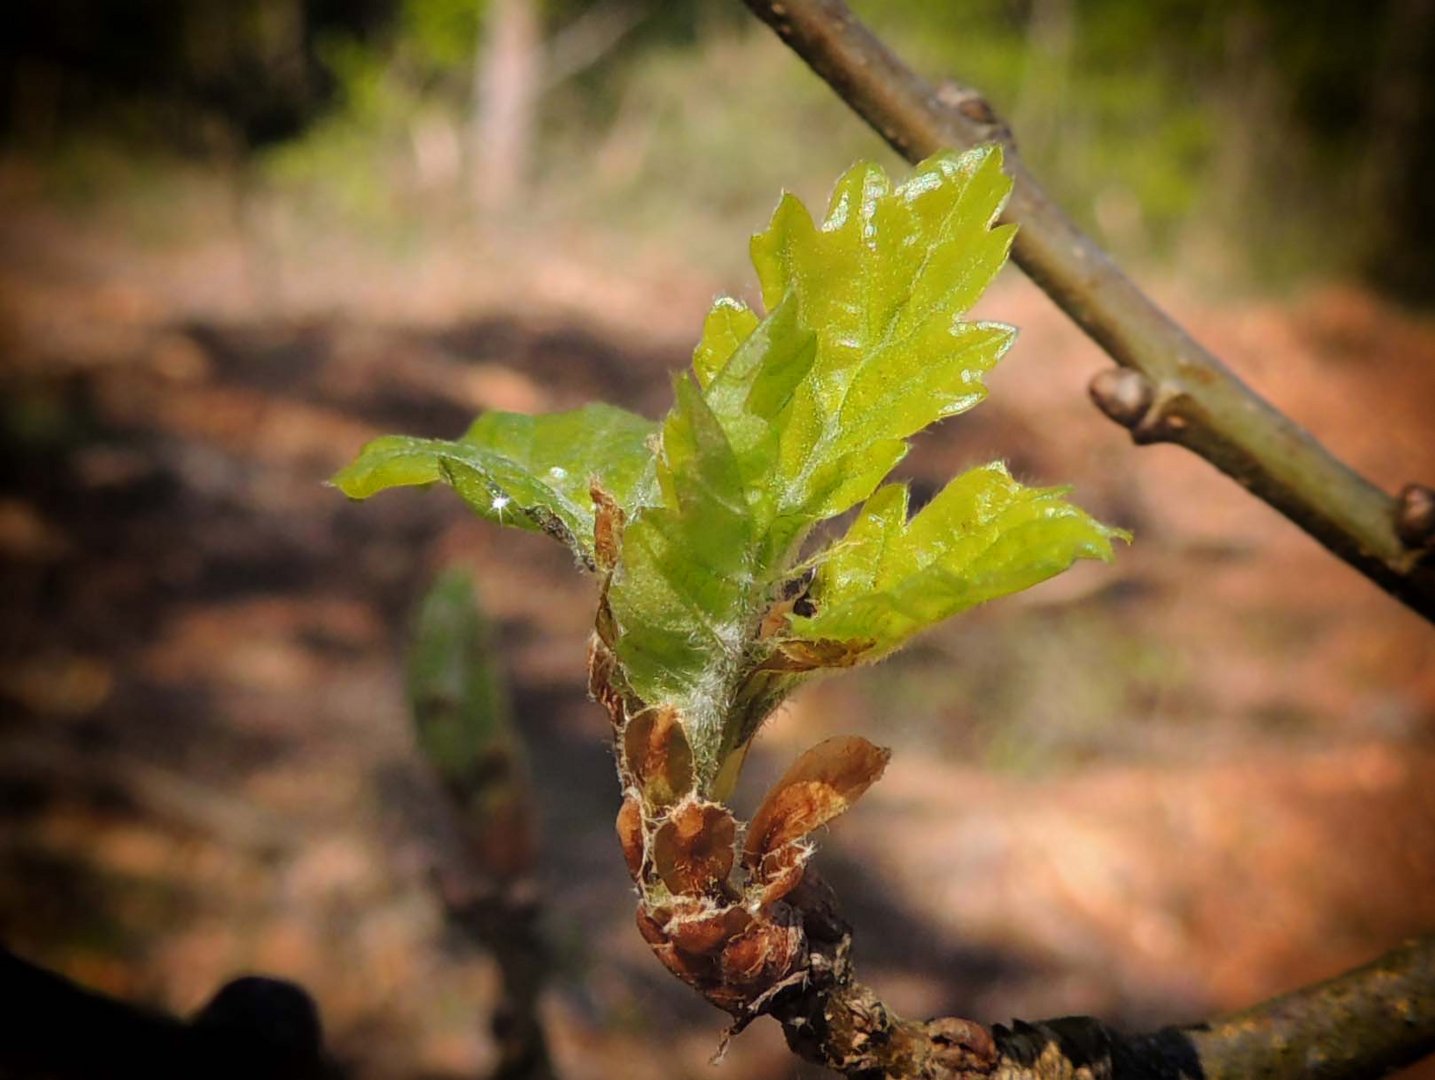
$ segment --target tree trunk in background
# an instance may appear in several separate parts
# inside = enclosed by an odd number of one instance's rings
[[[1028,21],[1025,68],[1013,113],[1013,122],[1022,133],[1025,146],[1050,166],[1059,169],[1067,109],[1071,66],[1076,34],[1075,14],[1071,0],[1033,0]]]
[[[1435,200],[1430,193],[1429,169],[1435,157],[1426,133],[1435,116],[1435,0],[1395,0],[1387,9],[1378,60],[1373,64],[1367,123],[1368,138],[1357,178],[1359,200],[1373,222],[1366,261],[1373,278],[1399,292],[1431,300],[1435,281],[1429,258],[1429,245],[1435,230]]]
[[[1255,248],[1284,243],[1279,232],[1288,218],[1272,213],[1270,191],[1302,191],[1302,170],[1309,167],[1305,132],[1296,126],[1289,98],[1289,89],[1272,57],[1272,39],[1276,34],[1266,12],[1257,4],[1238,4],[1225,14],[1220,29],[1223,51],[1221,73],[1213,88],[1218,133],[1208,191],[1183,242],[1184,258],[1214,280],[1224,280],[1238,271],[1244,243]]]
[[[479,211],[486,219],[495,220],[514,206],[527,176],[532,150],[536,94],[540,73],[539,25],[534,0],[491,0],[483,28],[474,77],[474,102],[470,154],[472,189]]]

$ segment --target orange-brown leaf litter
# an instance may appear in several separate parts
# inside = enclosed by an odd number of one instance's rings
[[[4,416],[0,545],[5,600],[0,632],[0,936],[23,954],[113,993],[188,1012],[232,974],[257,970],[299,979],[319,998],[334,1049],[359,1077],[473,1077],[495,1060],[486,1022],[498,988],[492,961],[446,928],[430,872],[442,796],[415,753],[402,696],[400,659],[410,608],[433,571],[454,561],[474,568],[498,636],[533,765],[551,979],[543,1008],[566,1077],[806,1076],[764,1023],[736,1040],[716,1072],[706,1064],[725,1019],[662,969],[632,925],[633,896],[612,824],[619,805],[606,718],[586,699],[583,656],[596,592],[557,544],[470,521],[444,493],[402,492],[352,506],[321,482],[369,437],[390,430],[452,436],[481,408],[554,409],[602,396],[656,416],[720,283],[636,255],[508,258],[443,251],[399,267],[325,250],[267,269],[218,223],[211,239],[162,249],[36,203],[0,218],[0,398]],[[813,686],[760,734],[737,800],[744,815],[803,749],[833,735],[858,734],[894,751],[884,778],[820,840],[818,860],[856,925],[858,970],[900,1009],[999,1021],[1088,1011],[1129,1026],[1193,1018],[1330,974],[1435,923],[1435,633],[1247,494],[1177,448],[1137,448],[1086,401],[1085,383],[1104,361],[1038,293],[1010,270],[981,311],[1023,328],[986,405],[919,440],[907,470],[919,499],[961,466],[1003,456],[1024,480],[1074,483],[1080,503],[1137,536],[1112,567],[1093,566],[958,620],[887,664]],[[1435,327],[1349,287],[1277,301],[1200,302],[1173,290],[1164,298],[1250,382],[1387,489],[1435,477]]]

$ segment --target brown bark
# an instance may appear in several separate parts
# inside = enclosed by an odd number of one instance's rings
[[[1282,1080],[1312,1077],[1333,1080],[1379,1077],[1435,1052],[1435,935],[1412,940],[1359,969],[1211,1021],[1129,1037],[1090,1017],[1073,1017],[990,1028],[957,1017],[912,1022],[896,1015],[856,979],[849,962],[851,935],[830,891],[810,872],[789,900],[800,916],[807,947],[806,979],[777,994],[765,1008],[782,1024],[790,1047],[806,1059],[863,1080],[886,1077],[937,1080]]]

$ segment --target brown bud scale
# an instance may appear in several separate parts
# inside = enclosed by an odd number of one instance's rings
[[[641,802],[636,795],[630,792],[625,796],[617,817],[616,826],[619,839],[630,874],[635,882],[640,881],[644,857],[644,841]]]

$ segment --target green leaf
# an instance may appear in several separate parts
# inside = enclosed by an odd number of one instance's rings
[[[620,561],[607,597],[621,634],[615,649],[629,685],[647,703],[676,702],[684,713],[685,729],[700,766],[715,759],[731,674],[740,666],[757,585],[753,566],[756,528],[739,457],[695,381],[685,377],[676,380],[676,404],[664,423],[656,473],[662,504],[641,508],[623,531]]]
[[[818,610],[814,616],[791,618],[790,630],[803,640],[869,641],[864,659],[877,659],[927,627],[978,604],[1032,586],[1068,568],[1078,558],[1112,559],[1112,539],[1130,539],[1124,531],[1105,526],[1065,500],[1066,488],[1028,488],[1013,480],[1003,464],[994,463],[971,470],[954,480],[909,521],[906,486],[884,486],[869,499],[844,539],[833,546],[809,590]]]
[[[993,227],[1012,185],[1002,171],[999,148],[934,155],[895,188],[877,165],[857,165],[838,182],[822,225],[815,224],[802,204],[790,195],[783,197],[767,229],[752,239],[752,257],[761,282],[764,301],[772,308],[790,296],[798,304],[800,321],[818,334],[818,359],[810,377],[797,388],[781,439],[778,470],[788,487],[783,504],[815,517],[837,515],[868,496],[906,451],[903,440],[940,419],[965,411],[986,396],[982,378],[1009,348],[1015,332],[1004,325],[961,320],[1004,263],[1014,231],[1012,226]]]
[[[812,525],[867,499],[906,452],[908,436],[975,403],[986,393],[980,380],[1011,343],[1010,328],[960,318],[1003,264],[1012,230],[991,228],[1009,189],[996,150],[934,157],[895,188],[877,166],[858,165],[839,181],[827,218],[818,228],[798,201],[786,196],[752,249],[769,313],[763,320],[738,301],[719,300],[709,313],[693,360],[694,378],[678,382],[678,403],[664,426],[657,476],[661,505],[641,508],[628,523],[608,599],[619,631],[616,651],[631,688],[643,701],[677,706],[704,781],[772,706],[786,676],[751,678],[771,650],[756,642],[760,625]]]
[[[760,322],[759,317],[740,301],[721,296],[714,304],[705,321],[702,337],[694,352],[693,368],[700,386],[706,388],[712,379],[756,328]]]
[[[484,413],[458,441],[388,436],[372,441],[332,482],[351,498],[362,499],[392,487],[446,482],[480,515],[499,524],[546,532],[567,543],[590,566],[593,561],[593,508],[589,485],[595,480],[627,510],[634,510],[650,480],[653,452],[648,444],[657,427],[653,422],[609,405],[593,404],[569,412],[537,416],[500,412]]]
[[[656,478],[662,505],[640,509],[624,531],[619,569],[610,585],[609,604],[621,633],[616,649],[630,686],[647,702],[677,704],[701,775],[710,776],[730,746],[734,697],[747,672],[752,635],[794,544],[811,518],[782,515],[780,496],[784,488],[774,473],[783,421],[798,386],[809,376],[816,358],[816,337],[798,323],[796,303],[781,303],[722,358],[718,357],[739,334],[726,331],[704,337],[723,344],[697,354],[711,358],[704,389],[695,379],[678,379],[675,405],[663,428]],[[750,321],[739,313],[727,324],[741,329]],[[728,314],[709,317],[710,330]]]
[[[779,471],[780,439],[795,392],[810,375],[816,360],[816,336],[798,322],[796,302],[784,301],[747,337],[706,386],[705,400],[728,436],[746,490],[757,545],[756,566],[775,572],[795,540],[815,520],[810,514],[794,513],[784,499],[788,489]]]
[[[335,481],[356,499],[395,485],[447,482],[484,518],[552,533],[570,543],[588,565],[608,569],[599,627],[625,701],[671,707],[691,748],[698,790],[715,791],[723,761],[735,761],[765,715],[810,671],[876,658],[940,618],[1050,576],[1080,557],[1110,558],[1112,531],[1063,501],[1060,489],[1022,489],[997,465],[971,471],[909,521],[906,489],[878,486],[906,453],[911,435],[975,405],[986,394],[983,379],[1013,341],[1010,327],[963,318],[1006,259],[1013,229],[994,225],[1010,189],[997,148],[936,155],[896,186],[875,165],[859,165],[842,177],[819,224],[796,199],[786,195],[751,249],[768,314],[764,318],[737,300],[719,299],[707,316],[690,373],[675,382],[675,404],[660,426],[603,405],[545,418],[488,413],[458,442],[391,438],[372,443]],[[867,500],[847,539],[815,557],[814,614],[799,618],[784,590],[813,526]],[[596,478],[626,513],[603,516],[604,552],[597,558],[590,481]]]

